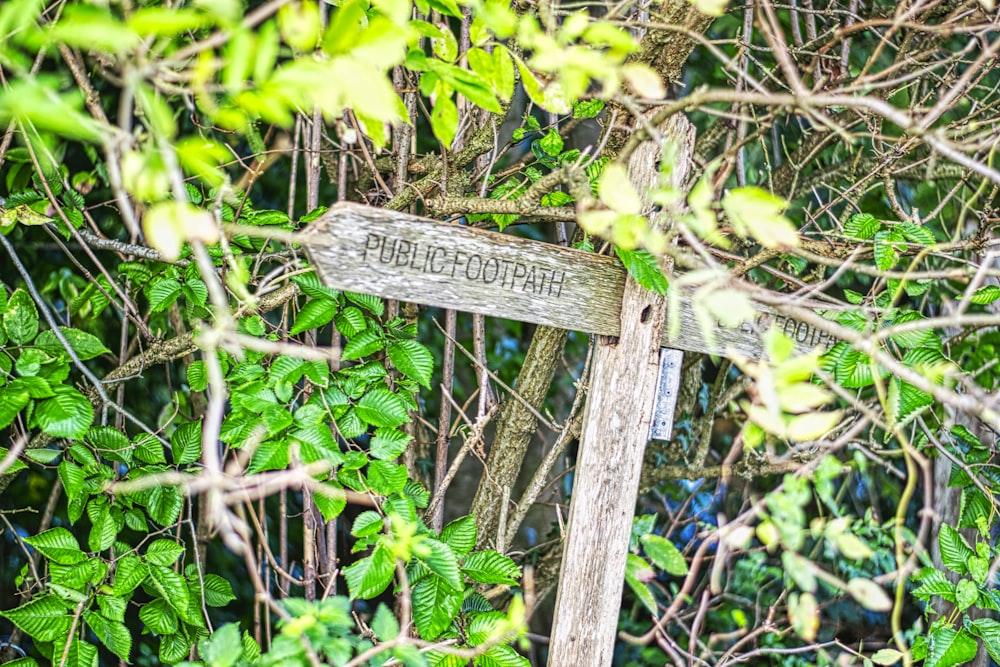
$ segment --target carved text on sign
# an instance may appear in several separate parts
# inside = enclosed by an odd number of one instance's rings
[[[509,259],[470,253],[458,248],[411,241],[375,233],[368,233],[362,257],[366,264],[401,268],[405,267],[424,274],[445,275],[454,279],[471,281],[506,289],[542,296],[560,298],[566,277],[565,271],[550,269]]]

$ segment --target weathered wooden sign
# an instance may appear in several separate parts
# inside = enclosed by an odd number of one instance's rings
[[[605,667],[611,660],[632,516],[646,440],[670,438],[682,362],[681,350],[758,358],[763,354],[760,334],[774,322],[804,350],[836,342],[826,333],[760,306],[756,321],[739,329],[717,328],[710,344],[701,331],[690,298],[681,296],[677,339],[666,339],[666,299],[637,286],[617,260],[535,241],[343,202],[314,222],[298,237],[323,282],[330,287],[434,306],[530,322],[607,336],[596,348],[581,438],[551,639],[549,667]],[[639,149],[629,164],[641,173],[657,174],[658,152]],[[688,158],[693,150],[693,129],[686,121],[676,128],[675,136],[686,136]],[[679,183],[688,170],[677,163],[674,172]]]
[[[615,259],[540,242],[351,203],[339,203],[305,229],[301,241],[324,283],[334,288],[378,295],[383,297],[608,336],[618,336],[626,269]],[[818,345],[829,347],[836,341],[825,332],[760,306],[757,320],[738,329],[716,328],[712,345],[707,342],[698,323],[689,297],[680,297],[679,334],[675,339],[662,338],[663,346],[724,356],[733,352],[755,359],[762,355],[761,334],[773,321],[805,351]]]

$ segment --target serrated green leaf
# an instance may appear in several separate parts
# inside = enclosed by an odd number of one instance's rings
[[[562,152],[564,144],[563,140],[558,131],[553,128],[544,136],[539,141],[539,146],[546,154],[553,157],[557,156]]]
[[[969,298],[969,302],[980,305],[988,305],[1000,298],[1000,286],[994,285],[988,285],[977,289]]]
[[[66,638],[73,623],[73,617],[65,604],[57,596],[50,594],[44,594],[12,610],[0,612],[0,616],[7,618],[36,641],[51,642]]]
[[[462,572],[471,579],[479,583],[517,585],[521,573],[520,569],[513,560],[493,550],[482,550],[468,555],[461,564]]]
[[[86,473],[82,468],[71,461],[65,459],[58,465],[58,474],[60,479],[67,494],[67,498],[71,501],[77,498],[83,490],[86,482]]]
[[[376,329],[366,329],[348,341],[343,350],[342,357],[345,360],[353,360],[370,355],[381,350],[385,347],[385,341],[380,331]]]
[[[28,404],[30,400],[27,390],[7,387],[0,389],[0,429],[6,428]]]
[[[753,236],[766,248],[797,247],[799,240],[796,227],[783,214],[788,204],[783,198],[759,187],[753,186],[746,186],[730,190],[722,199],[721,204],[737,233],[742,237]]]
[[[395,428],[377,428],[370,442],[370,453],[372,457],[376,459],[389,461],[398,458],[404,451],[413,437]]]
[[[383,317],[385,309],[385,304],[382,299],[374,295],[344,291],[344,296],[350,301],[361,307],[377,317]]]
[[[328,299],[313,299],[306,303],[299,312],[289,333],[295,335],[311,329],[317,329],[329,323],[334,317],[338,309],[336,301]]]
[[[467,515],[451,522],[444,527],[441,532],[440,540],[446,544],[459,556],[463,556],[469,553],[475,546],[477,535],[477,531],[474,517]]]
[[[973,620],[970,624],[970,631],[981,639],[991,658],[995,661],[1000,662],[1000,621],[990,618],[980,618]]]
[[[596,117],[603,110],[605,105],[603,100],[597,99],[592,100],[582,101],[574,105],[573,110],[573,117],[581,119],[592,118]]]
[[[947,524],[942,524],[939,532],[938,539],[942,561],[947,568],[960,575],[968,574],[967,561],[976,555],[959,532]]]
[[[55,527],[33,536],[25,537],[22,541],[35,549],[50,561],[64,565],[71,565],[82,562],[88,559],[87,555],[81,550],[75,537],[67,529],[60,527]]]
[[[370,624],[370,626],[380,642],[390,641],[399,635],[399,623],[390,609],[384,604],[379,604]]]
[[[909,242],[924,245],[930,245],[935,244],[936,240],[931,230],[925,227],[911,223],[901,223],[894,228]]]
[[[175,430],[170,439],[173,459],[176,465],[186,465],[200,460],[202,451],[202,421],[181,423]]]
[[[163,539],[158,539],[149,544],[145,556],[146,562],[152,565],[171,566],[183,555],[186,547],[171,540]]]
[[[367,323],[364,314],[359,308],[352,306],[348,306],[339,312],[334,320],[337,328],[340,333],[350,338],[355,336],[367,328]]]
[[[462,591],[462,581],[456,556],[452,550],[447,544],[432,538],[425,538],[414,549],[414,554],[419,562],[426,566],[430,571],[438,576],[456,591]]]
[[[177,573],[167,567],[158,565],[149,565],[147,581],[160,597],[165,600],[181,619],[188,619],[189,592],[183,578]]]
[[[115,595],[122,597],[128,597],[146,578],[148,574],[148,567],[139,557],[131,555],[127,555],[119,559],[115,567],[115,575],[113,587]]]
[[[484,654],[475,659],[474,664],[477,667],[531,667],[530,661],[516,652],[512,647],[504,645],[498,645],[492,647]]]
[[[395,570],[394,560],[390,552],[382,546],[377,546],[370,556],[361,559],[343,570],[344,575],[352,599],[369,599],[380,595],[391,583]]]
[[[174,279],[169,279],[165,278],[159,280],[151,285],[148,292],[148,297],[150,304],[150,309],[154,312],[160,312],[165,310],[171,306],[177,299],[181,295],[182,289],[180,282]]]
[[[110,548],[117,536],[119,528],[112,514],[111,506],[107,504],[96,504],[97,497],[87,505],[87,512],[92,524],[88,540],[88,545],[91,551],[97,552]]]
[[[139,618],[148,630],[159,635],[168,635],[178,631],[178,619],[176,614],[167,602],[161,598],[157,598],[141,607],[139,611]]]
[[[399,426],[408,421],[407,408],[406,403],[397,395],[382,387],[376,387],[365,394],[358,403],[355,408],[359,417],[370,424],[379,427],[394,427]]]
[[[669,282],[661,270],[657,259],[647,251],[639,249],[635,250],[626,250],[615,247],[616,253],[632,277],[643,287],[659,294],[666,294],[669,287]]]
[[[210,573],[207,573],[202,576],[201,589],[204,594],[204,600],[206,605],[212,607],[221,607],[236,599],[230,582],[218,575]]]
[[[93,407],[83,394],[74,388],[66,385],[59,385],[52,388],[54,395],[37,403],[34,414],[34,418],[45,433],[54,437],[72,439],[82,439],[93,421]]]
[[[125,661],[129,661],[132,644],[132,636],[125,624],[120,622],[109,620],[95,612],[89,611],[84,612],[84,618],[87,624],[97,637],[101,643],[113,653]]]
[[[192,392],[199,392],[204,391],[208,385],[208,379],[205,364],[201,359],[193,362],[188,366],[187,373],[188,384]]]
[[[160,641],[160,645],[158,654],[161,664],[172,665],[176,664],[186,659],[194,643],[194,639],[187,636],[185,632],[181,632],[163,636]]]
[[[89,333],[74,328],[60,327],[60,331],[79,359],[85,361],[110,352],[97,337]],[[48,330],[40,333],[34,341],[34,346],[52,355],[68,356],[63,345],[52,331]]]
[[[412,592],[413,608],[413,618],[419,634],[422,639],[429,641],[433,640],[440,636],[442,632],[448,628],[461,609],[463,597],[461,592],[457,591],[444,580],[436,575],[430,574],[419,581],[414,587]]]
[[[389,495],[403,490],[407,480],[407,472],[405,466],[381,460],[373,460],[369,466],[367,477],[371,488],[375,492],[382,495]]]
[[[953,667],[964,664],[976,657],[978,647],[975,638],[964,628],[957,631],[949,626],[937,627],[930,634],[930,644],[928,657],[924,663],[925,667]]]
[[[26,291],[19,288],[12,293],[7,302],[7,308],[2,317],[3,327],[9,340],[16,345],[24,345],[32,341],[38,333],[39,318],[37,309],[34,302]]]
[[[844,233],[848,236],[856,239],[865,240],[873,238],[877,232],[881,229],[882,223],[869,214],[856,214],[847,221],[844,226]]]
[[[147,500],[147,509],[151,518],[161,526],[172,526],[177,520],[183,505],[183,496],[179,488],[175,486],[164,485],[150,490]]]
[[[386,349],[387,355],[394,366],[406,377],[416,381],[423,386],[429,389],[431,376],[433,371],[433,357],[427,347],[414,340],[401,340],[391,343]]]
[[[658,535],[652,534],[642,535],[640,540],[647,554],[655,565],[669,574],[676,576],[685,576],[688,572],[688,566],[682,554],[672,542]]]
[[[132,460],[132,448],[127,436],[121,430],[108,426],[97,426],[89,429],[85,436],[85,442],[94,447],[99,455],[112,460],[130,464]]]

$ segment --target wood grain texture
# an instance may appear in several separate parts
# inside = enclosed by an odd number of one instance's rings
[[[658,379],[659,355],[667,298],[649,291],[628,277],[624,288],[618,341],[603,340],[595,349],[589,391],[574,476],[569,519],[550,642],[548,667],[606,667],[612,660],[630,536],[645,447],[649,436]],[[676,114],[658,129],[678,145],[672,186],[680,189],[693,153],[695,130],[683,114]],[[638,147],[628,162],[629,177],[639,192],[647,192],[658,182],[660,145],[649,140]],[[664,224],[662,215],[654,223]]]
[[[429,305],[609,336],[619,336],[626,271],[616,259],[493,232],[442,223],[420,217],[352,203],[338,203],[300,233],[301,242],[324,283],[330,287]],[[758,319],[737,329],[715,328],[711,343],[702,333],[690,296],[681,295],[677,312],[666,316],[679,318],[679,335],[673,340],[662,334],[662,346],[725,356],[735,353],[758,359],[762,353],[760,334],[775,322],[805,351],[817,346],[830,347],[836,341],[826,333],[760,306]]]

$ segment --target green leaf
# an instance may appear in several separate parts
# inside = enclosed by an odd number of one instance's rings
[[[176,664],[186,659],[194,643],[194,639],[189,637],[186,633],[181,632],[169,635],[166,635],[161,638],[158,656],[160,660],[161,664],[170,665]]]
[[[385,342],[380,331],[376,329],[367,329],[362,331],[356,336],[350,339],[345,346],[342,353],[342,359],[347,360],[353,360],[370,355],[383,349],[385,345]]]
[[[636,282],[647,289],[660,294],[666,294],[669,286],[669,282],[661,270],[655,256],[644,250],[625,250],[615,247],[616,253]]]
[[[83,613],[85,621],[101,642],[113,653],[125,661],[129,661],[132,644],[132,636],[125,624],[120,622],[108,620],[96,612],[88,611]]]
[[[847,584],[846,590],[853,597],[863,606],[867,609],[880,612],[889,611],[893,605],[892,600],[886,593],[883,588],[871,580],[859,577],[851,579]]]
[[[0,389],[0,429],[6,428],[28,404],[30,400],[27,390],[9,387]]]
[[[67,653],[66,667],[98,667],[98,648],[90,643],[73,638]],[[5,663],[6,666],[12,663]]]
[[[874,248],[874,256],[877,268],[882,271],[892,270],[898,262],[899,258],[899,248],[896,246],[903,241],[902,235],[895,231],[882,230],[876,234]]]
[[[188,384],[192,392],[199,392],[204,391],[208,385],[208,381],[205,363],[202,359],[193,362],[188,366],[187,373]]]
[[[463,556],[469,553],[475,546],[477,535],[477,531],[474,517],[467,515],[451,522],[445,526],[441,532],[440,540],[446,544],[459,556]]]
[[[182,287],[179,281],[172,279],[161,279],[156,282],[149,288],[148,297],[150,303],[150,307],[153,312],[160,312],[165,310],[171,306],[177,299],[181,295]]]
[[[115,567],[115,575],[113,588],[115,596],[128,597],[146,578],[149,571],[148,567],[138,556],[127,555],[119,559]]]
[[[399,633],[399,623],[389,608],[384,604],[379,604],[370,624],[370,626],[377,637],[378,641],[383,642],[393,640]]]
[[[658,535],[652,534],[642,535],[640,540],[647,554],[654,564],[662,570],[674,576],[685,576],[688,572],[688,566],[682,554],[672,542]]]
[[[156,436],[146,433],[142,433],[133,438],[133,453],[136,458],[143,462],[151,464],[165,464],[166,462],[163,446]]]
[[[959,611],[964,611],[977,601],[979,596],[979,588],[974,581],[967,579],[961,579],[956,586],[956,601]]]
[[[2,324],[9,340],[16,345],[25,345],[35,338],[38,332],[39,319],[35,304],[27,292],[19,288],[8,299],[7,308],[2,317]]]
[[[149,631],[161,635],[168,635],[177,632],[178,628],[178,622],[177,615],[166,601],[161,598],[157,598],[141,607],[139,611],[139,618]]]
[[[456,556],[452,550],[447,544],[432,538],[426,538],[414,547],[414,553],[418,561],[423,564],[432,572],[438,576],[456,591],[462,591],[462,581]]]
[[[539,147],[547,154],[554,157],[559,155],[562,151],[564,146],[564,142],[558,131],[553,128],[543,137],[539,141]]]
[[[784,199],[762,188],[754,186],[746,186],[731,190],[722,199],[721,204],[737,233],[743,237],[751,236],[757,239],[765,248],[797,247],[799,243],[796,226],[782,214],[788,204]]]
[[[163,539],[158,539],[149,544],[145,557],[147,563],[152,565],[167,566],[172,566],[183,554],[185,550],[184,546],[171,540]]]
[[[908,242],[924,245],[930,245],[935,244],[936,240],[931,230],[925,227],[911,223],[903,223],[896,225],[896,229]]]
[[[978,289],[970,296],[969,301],[972,303],[980,305],[988,305],[1000,298],[1000,286],[994,285],[988,285]]]
[[[431,115],[431,124],[434,135],[445,148],[450,149],[458,128],[458,113],[457,108],[449,93],[438,95],[435,100]]]
[[[629,178],[626,169],[619,163],[610,163],[605,168],[600,177],[598,184],[598,194],[601,201],[616,213],[624,215],[639,215],[642,210],[642,201],[640,195],[636,191]]]
[[[329,323],[337,313],[338,305],[335,300],[323,299],[313,299],[306,303],[299,312],[290,331],[290,335],[296,335],[305,331],[319,328]]]
[[[54,437],[72,439],[82,439],[93,421],[93,407],[83,394],[74,388],[66,385],[52,387],[54,395],[52,398],[42,400],[37,404],[34,415],[35,419],[44,432]]]
[[[378,317],[382,317],[385,309],[385,304],[382,299],[374,295],[345,291],[343,294],[348,300],[360,306],[372,314]]]
[[[433,370],[433,357],[427,347],[414,340],[400,340],[389,345],[386,350],[387,355],[392,363],[404,376],[418,382],[429,390],[431,377]]]
[[[377,387],[368,391],[361,399],[356,406],[357,415],[363,420],[377,427],[394,427],[399,426],[408,421],[407,405],[399,396],[382,387]]]
[[[105,503],[98,503],[99,498],[94,498],[87,506],[88,517],[91,521],[92,527],[89,537],[88,544],[91,551],[98,552],[110,548],[117,536],[119,528],[112,514],[111,506]]]
[[[97,337],[89,333],[74,328],[60,327],[60,331],[80,360],[85,361],[110,352]],[[54,356],[68,356],[63,345],[58,339],[53,331],[47,330],[40,333],[35,340],[34,346]]]
[[[105,426],[89,428],[85,437],[85,442],[95,448],[100,456],[131,465],[133,454],[129,440],[123,432],[113,427]]]
[[[388,461],[376,460],[369,465],[368,474],[368,480],[372,490],[381,495],[389,495],[403,490],[407,480],[407,472],[405,466],[392,463]]]
[[[207,642],[202,642],[199,649],[200,654],[207,664],[216,667],[229,667],[237,663],[243,652],[243,646],[238,623],[228,623],[217,630]]]
[[[604,108],[605,104],[603,100],[597,99],[581,101],[574,105],[573,110],[573,117],[580,119],[595,118]]]
[[[377,546],[370,556],[361,559],[343,570],[343,574],[347,582],[351,599],[371,599],[381,594],[391,583],[395,570],[394,560],[390,552],[382,546]]]
[[[940,530],[938,538],[942,561],[947,568],[960,575],[968,574],[967,561],[976,555],[959,532],[947,524],[942,524]]]
[[[184,580],[180,575],[167,567],[158,565],[148,565],[149,574],[147,581],[160,597],[164,599],[182,620],[188,617],[189,598],[189,592]]]
[[[970,624],[970,631],[981,639],[991,658],[995,661],[1000,662],[1000,621],[990,618],[981,618],[972,621]]]
[[[55,563],[66,565],[71,565],[82,562],[88,559],[87,555],[81,550],[75,537],[67,529],[60,527],[55,527],[33,536],[23,538],[23,542],[34,548],[47,559]]]
[[[574,201],[573,197],[567,193],[559,190],[556,190],[542,195],[540,202],[543,206],[554,207],[562,206],[570,203]]]
[[[74,618],[66,606],[57,596],[50,594],[44,594],[23,605],[8,611],[0,612],[0,616],[7,618],[36,641],[45,642],[53,642],[61,639],[65,639],[69,632]]]
[[[474,664],[477,667],[531,667],[530,661],[516,652],[512,647],[503,645],[497,645],[491,647],[486,653],[475,659]]]
[[[389,461],[395,459],[403,453],[413,437],[397,429],[383,428],[377,428],[370,442],[370,453],[372,457],[376,459]]]
[[[869,214],[856,214],[847,221],[844,226],[844,233],[848,236],[856,239],[865,240],[873,238],[877,232],[881,229],[882,223]]]
[[[202,582],[201,589],[204,594],[204,600],[206,605],[212,607],[221,607],[226,605],[231,601],[236,599],[230,582],[218,575],[210,573],[207,573],[202,576]]]
[[[352,306],[348,306],[339,312],[334,320],[337,328],[340,333],[350,338],[355,336],[366,329],[367,325],[365,317],[363,313],[359,308]]]
[[[466,557],[461,566],[462,572],[471,579],[479,583],[517,585],[521,573],[520,569],[513,560],[493,550],[483,550],[471,554]]]
[[[419,581],[412,590],[413,619],[421,638],[428,641],[438,638],[449,626],[460,611],[463,598],[462,593],[456,590],[444,580],[436,575],[430,574]]]
[[[930,632],[930,649],[928,657],[924,664],[925,667],[952,667],[966,663],[976,657],[978,647],[975,638],[964,628],[958,631],[948,626],[942,626]]]
[[[183,505],[183,496],[179,488],[175,486],[164,485],[150,490],[147,500],[147,509],[151,518],[161,526],[172,526],[177,520]]]
[[[202,422],[200,421],[186,422],[177,427],[171,437],[171,444],[173,460],[176,465],[183,465],[196,462],[201,458],[202,448]]]

